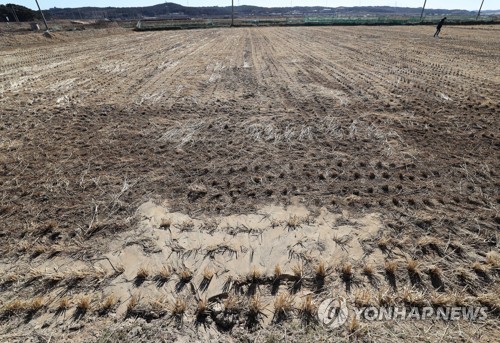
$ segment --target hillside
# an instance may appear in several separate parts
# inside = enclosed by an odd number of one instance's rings
[[[73,8],[52,8],[48,11],[53,19],[94,19],[98,18],[119,19],[132,19],[148,17],[214,17],[229,16],[231,13],[231,7],[188,7],[173,3],[165,3],[147,7],[114,8],[114,7],[101,8],[95,7]],[[365,15],[384,16],[401,15],[416,16],[420,15],[421,8],[409,8],[384,6],[378,7],[340,7],[336,8],[320,7],[297,7],[269,8],[253,6],[237,6],[235,9],[236,14],[241,17],[256,16],[287,16],[309,14],[349,15],[356,16]],[[475,12],[461,10],[427,9],[426,15],[470,15]]]

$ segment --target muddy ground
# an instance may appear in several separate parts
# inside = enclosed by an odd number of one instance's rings
[[[341,339],[372,341],[452,338],[465,341],[494,341],[498,336],[499,216],[500,26],[465,27],[459,26],[443,29],[442,39],[433,39],[433,27],[326,27],[246,28],[138,33],[117,29],[54,33],[49,38],[37,33],[0,34],[0,337],[6,341],[94,341],[198,339],[249,341]],[[349,323],[338,329],[323,328],[308,316],[326,297],[346,296],[351,304],[461,305],[488,306],[488,320],[483,322]],[[276,299],[292,298],[287,316],[278,315]],[[197,309],[205,300],[207,309],[201,316]]]

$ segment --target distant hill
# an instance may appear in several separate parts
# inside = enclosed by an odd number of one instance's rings
[[[21,21],[21,22],[32,21],[39,18],[39,13],[32,10],[23,6],[12,4],[7,4],[5,5],[0,5],[0,21],[8,21],[12,22]]]
[[[144,7],[115,8],[111,7],[103,8],[93,7],[71,8],[52,8],[47,11],[50,17],[54,19],[92,19],[105,18],[113,20],[124,19],[155,18],[175,18],[198,17],[225,17],[231,15],[231,7],[188,7],[173,3],[164,3],[152,6]],[[419,16],[422,8],[409,8],[382,6],[378,7],[340,7],[336,8],[322,7],[293,7],[271,8],[252,6],[237,6],[235,9],[236,15],[240,17],[263,16],[297,16],[307,14],[317,14],[363,16],[361,15],[378,16]],[[476,12],[461,10],[426,9],[426,15],[472,15]]]
[[[500,9],[498,10],[485,10],[481,12],[482,14],[489,15],[500,15]]]

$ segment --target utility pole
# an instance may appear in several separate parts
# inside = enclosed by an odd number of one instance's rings
[[[232,0],[232,7],[231,22],[231,26],[234,26],[234,0]]]
[[[422,21],[423,16],[426,5],[427,0],[425,0],[424,3],[421,14],[420,19]]]
[[[476,18],[477,21],[479,17],[484,3],[484,0],[482,0],[482,2]]]
[[[16,21],[17,22],[19,23],[19,20],[14,8],[14,7],[11,3],[11,10],[13,14],[14,18]]]
[[[42,11],[38,2],[38,0],[35,0],[37,4],[38,8],[40,12],[46,28],[46,31],[49,31],[49,29],[44,15]]]

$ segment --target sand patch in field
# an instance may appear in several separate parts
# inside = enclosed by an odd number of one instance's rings
[[[342,261],[360,261],[366,254],[363,248],[363,241],[373,238],[381,227],[379,214],[369,214],[360,218],[349,218],[349,213],[333,214],[322,208],[314,214],[303,206],[296,204],[285,207],[272,205],[264,207],[254,214],[229,216],[216,218],[192,218],[182,213],[170,212],[168,207],[148,202],[139,207],[137,214],[141,220],[135,232],[127,232],[116,238],[109,248],[111,252],[106,255],[113,264],[124,267],[124,273],[110,284],[109,291],[126,300],[131,294],[140,292],[142,296],[154,298],[162,295],[172,299],[180,294],[193,295],[197,298],[215,299],[225,296],[234,284],[244,284],[255,272],[264,284],[273,277],[276,265],[280,266],[284,280],[294,280],[296,268],[303,268],[304,276],[311,274],[313,266],[323,260],[328,265]],[[172,278],[166,282],[153,282],[154,277],[163,267],[172,271]],[[150,271],[150,277],[142,282],[137,282],[136,277],[140,268]],[[193,275],[188,283],[181,282],[179,274],[186,269]],[[126,311],[125,303],[119,310],[118,314]],[[209,281],[203,276],[214,273]]]

